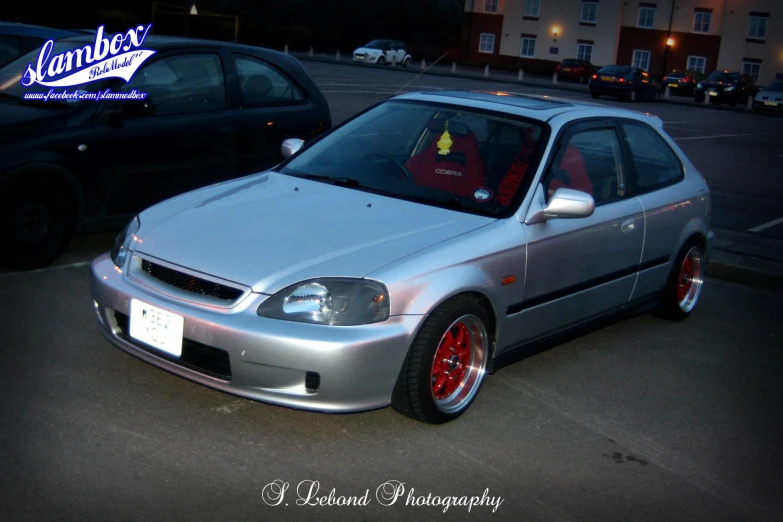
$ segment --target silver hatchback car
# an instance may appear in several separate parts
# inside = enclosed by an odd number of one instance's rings
[[[283,145],[285,160],[272,170],[186,193],[145,210],[118,236],[113,250],[92,262],[91,277],[94,305],[103,334],[121,349],[168,371],[222,391],[278,405],[328,412],[354,412],[392,405],[400,413],[432,424],[455,420],[471,405],[487,374],[520,357],[524,350],[620,312],[652,305],[674,320],[687,317],[698,302],[713,234],[710,229],[711,201],[707,183],[653,115],[549,98],[485,92],[441,91],[397,96],[368,109],[309,144],[290,138]]]

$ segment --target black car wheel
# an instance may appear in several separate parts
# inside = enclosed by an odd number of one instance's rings
[[[386,65],[386,61],[384,57],[382,56],[378,59],[377,64],[381,66],[385,66]]]
[[[74,231],[77,215],[76,201],[72,190],[66,184],[44,176],[27,176],[4,185],[0,189],[0,222],[4,235],[3,247],[0,251],[0,264],[13,269],[32,269],[48,266],[60,256],[68,244]]]
[[[597,93],[591,93],[592,98],[595,99],[599,99],[600,95]]]

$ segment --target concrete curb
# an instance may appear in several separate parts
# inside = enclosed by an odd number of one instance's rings
[[[539,83],[515,80],[501,77],[489,77],[469,75],[433,70],[429,70],[425,75],[459,78],[496,83],[503,83],[513,85],[519,85],[549,89],[584,93],[589,95],[589,90],[582,84],[575,85],[563,84]],[[783,117],[783,110],[779,113],[767,112],[761,112],[757,110],[749,110],[745,108],[732,108],[728,106],[698,103],[670,98],[669,99],[661,98],[659,102],[689,107],[716,110],[729,111],[741,114],[750,114],[758,116]],[[296,58],[302,61],[357,67],[369,67],[378,68],[378,66],[364,63],[356,63],[352,61],[336,61],[335,57],[329,58],[316,56],[311,57],[306,53],[290,53]],[[383,69],[391,72],[406,73],[415,75],[420,73],[420,69],[412,68],[407,69],[388,67]]]
[[[707,263],[706,276],[713,278],[728,281],[770,291],[783,292],[783,264],[772,261],[765,260],[742,254],[738,254],[716,249],[714,249]]]

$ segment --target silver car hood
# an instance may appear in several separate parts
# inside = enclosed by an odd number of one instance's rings
[[[158,218],[152,227],[145,227],[145,214],[141,215],[140,243],[135,250],[162,260],[251,287],[255,292],[272,294],[298,281],[321,276],[362,277],[396,260],[420,250],[491,223],[494,218],[468,214],[274,173],[246,178],[244,183],[222,184],[210,189],[198,191],[199,198],[188,197],[171,199],[171,215],[162,219],[169,201],[152,208],[150,213]]]

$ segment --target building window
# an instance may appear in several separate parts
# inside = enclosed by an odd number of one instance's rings
[[[765,39],[766,35],[767,23],[767,17],[750,16],[750,20],[748,34],[748,38],[759,39]]]
[[[687,62],[687,70],[697,72],[704,74],[706,67],[706,58],[699,56],[689,56]]]
[[[526,0],[524,16],[533,17],[538,17],[540,9],[540,0]]]
[[[493,53],[494,51],[495,35],[488,33],[481,33],[480,38],[479,52],[484,53]]]
[[[694,17],[694,26],[693,31],[697,33],[710,33],[711,16],[711,12],[707,12],[697,11]]]
[[[485,7],[484,11],[487,13],[496,13],[498,10],[498,0],[485,0]]]
[[[646,72],[649,68],[650,56],[650,52],[645,50],[634,50],[633,56],[632,67],[636,68],[640,68]]]
[[[591,62],[591,57],[592,53],[593,45],[589,44],[578,44],[577,49],[577,60],[583,60],[587,62]]]
[[[754,82],[758,82],[758,77],[760,72],[760,68],[761,64],[756,62],[743,62],[742,68],[742,72],[749,75],[753,78]]]
[[[535,57],[535,52],[536,40],[533,38],[522,38],[521,52],[520,56],[525,57],[529,57],[531,58]]]
[[[583,1],[582,4],[581,22],[590,23],[596,23],[597,15],[598,3],[592,2]]]
[[[652,7],[640,7],[639,13],[638,26],[645,28],[652,28],[654,25],[654,20],[656,8]]]

